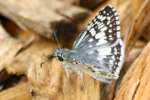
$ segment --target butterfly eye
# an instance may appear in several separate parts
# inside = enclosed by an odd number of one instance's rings
[[[59,61],[64,61],[64,60],[62,56],[58,56]]]

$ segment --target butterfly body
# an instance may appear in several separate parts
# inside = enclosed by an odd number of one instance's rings
[[[97,80],[99,80],[105,82],[109,82],[114,79],[116,79],[119,77],[119,73],[121,69],[123,63],[124,57],[124,45],[122,40],[120,36],[120,25],[118,16],[116,11],[113,7],[109,6],[107,6],[102,10],[101,10],[97,16],[91,21],[85,30],[81,32],[79,37],[75,41],[72,49],[57,49],[54,54],[55,57],[59,57],[57,58],[64,63],[64,67],[71,70],[75,72],[81,72],[89,74],[91,76]]]

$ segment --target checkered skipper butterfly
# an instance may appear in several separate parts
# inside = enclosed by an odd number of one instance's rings
[[[75,42],[74,41],[73,49],[56,49],[53,56],[58,58],[59,60],[63,62],[65,68],[73,71],[79,73],[77,72],[85,73],[91,76],[97,80],[99,80],[103,82],[111,82],[111,80],[116,79],[118,78],[120,70],[121,70],[124,59],[124,45],[120,35],[120,23],[118,15],[115,9],[111,6],[107,6],[102,10],[98,13],[98,14],[88,25],[85,29],[85,30],[81,32],[79,37],[77,38]]]

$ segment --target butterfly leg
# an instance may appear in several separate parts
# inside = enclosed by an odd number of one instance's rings
[[[83,72],[79,71],[78,71],[77,75],[78,74],[81,81],[81,85],[84,91],[86,88],[84,80],[84,78],[83,74],[84,76]]]
[[[69,79],[70,79],[69,72],[69,70],[65,68],[66,77]]]

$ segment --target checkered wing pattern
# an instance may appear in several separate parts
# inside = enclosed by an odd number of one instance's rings
[[[85,29],[80,35],[74,43],[73,48],[74,49],[76,49],[83,58],[81,62],[88,65],[93,65],[86,68],[85,71],[86,71],[92,75],[94,77],[99,80],[108,81],[111,79],[117,79],[123,63],[124,57],[124,45],[120,35],[120,23],[118,15],[116,9],[111,6],[107,6],[102,10],[98,13],[98,14],[88,25]],[[105,77],[105,75],[106,73],[108,77]],[[104,77],[101,77],[103,76],[104,74]]]

